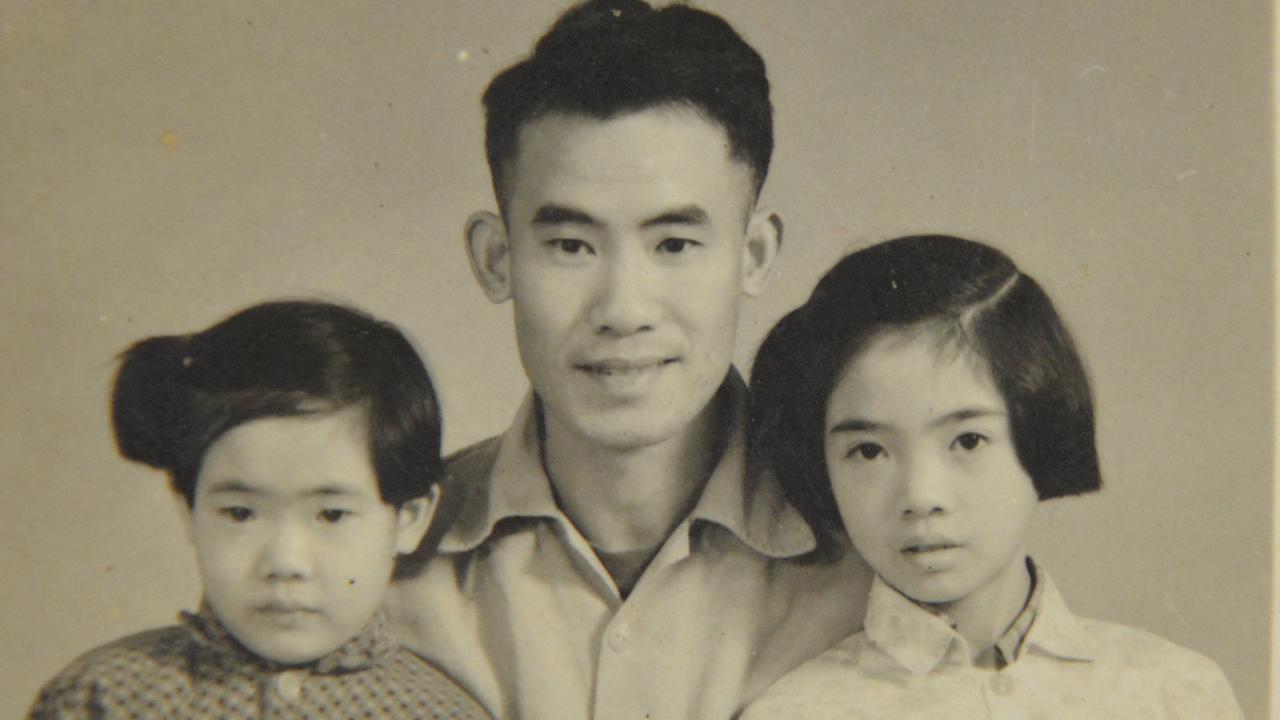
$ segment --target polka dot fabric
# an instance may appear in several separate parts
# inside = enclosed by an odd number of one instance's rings
[[[184,613],[180,625],[138,633],[96,649],[77,659],[43,689],[30,711],[31,720],[89,718],[189,719],[218,718],[233,719],[282,718],[479,720],[491,718],[481,706],[441,671],[394,643],[380,614],[359,636],[318,661],[290,668],[260,659],[238,644],[206,608],[198,614]]]

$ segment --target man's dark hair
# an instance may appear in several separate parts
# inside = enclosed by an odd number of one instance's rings
[[[508,198],[508,170],[518,151],[519,131],[529,122],[554,112],[605,120],[634,111],[663,106],[693,108],[726,131],[731,156],[750,166],[757,195],[765,180],[773,147],[772,114],[764,60],[721,17],[683,5],[672,5],[656,10],[640,0],[589,0],[566,11],[537,44],[532,55],[494,77],[482,98],[486,113],[486,152],[497,201],[505,208]]]
[[[881,333],[897,330],[933,331],[982,357],[1007,408],[1016,454],[1041,500],[1093,491],[1101,486],[1091,391],[1082,361],[1065,327],[1044,290],[1001,252],[980,243],[947,236],[909,236],[877,244],[846,256],[820,280],[807,303],[784,317],[772,330],[757,353],[751,379],[751,448],[753,462],[775,470],[789,498],[808,520],[827,549],[844,533],[826,467],[824,446],[827,403],[844,366]]]
[[[197,476],[206,451],[224,433],[241,424],[260,418],[305,415],[362,406],[367,414],[369,452],[383,501],[397,506],[428,493],[443,475],[440,456],[441,424],[435,390],[420,357],[398,329],[352,309],[321,302],[293,301],[262,304],[246,309],[201,332],[180,336],[159,336],[140,341],[125,352],[113,388],[112,417],[118,448],[125,457],[167,471],[174,489],[193,505]]]

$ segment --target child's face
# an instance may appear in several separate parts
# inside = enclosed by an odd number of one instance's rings
[[[840,514],[857,550],[888,583],[915,601],[945,606],[967,598],[979,600],[1025,580],[1025,538],[1039,501],[1032,482],[1016,457],[1005,402],[994,386],[985,363],[971,351],[940,340],[934,332],[925,330],[912,334],[894,330],[874,338],[843,369],[828,402],[824,456]]]
[[[189,524],[207,600],[219,619],[242,644],[263,658],[289,664],[305,663],[331,652],[360,632],[381,603],[397,553],[413,551],[429,524],[431,512],[428,499],[413,500],[398,509],[382,502],[367,443],[367,420],[364,408],[355,407],[322,414],[257,419],[234,427],[209,446],[198,474]]]

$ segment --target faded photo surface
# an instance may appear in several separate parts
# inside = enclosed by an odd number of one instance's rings
[[[404,329],[426,360],[442,396],[447,451],[504,431],[528,387],[515,347],[510,305],[491,305],[471,275],[462,230],[470,212],[497,209],[485,164],[480,94],[494,74],[522,57],[567,4],[558,0],[328,3],[0,2],[0,488],[0,717],[20,717],[44,682],[83,651],[126,634],[170,623],[201,596],[193,555],[164,475],[119,458],[108,421],[108,396],[119,353],[138,338],[200,329],[253,302],[314,296],[357,306]],[[1259,0],[1206,3],[1049,3],[706,0],[697,5],[725,17],[764,56],[772,86],[776,149],[761,201],[784,218],[784,241],[766,291],[744,305],[735,360],[744,373],[771,324],[805,299],[821,274],[846,253],[900,234],[943,233],[981,240],[1004,251],[1044,286],[1079,344],[1095,393],[1103,491],[1042,504],[1030,547],[1078,614],[1147,629],[1216,660],[1249,717],[1266,717],[1271,666],[1274,307],[1271,6]]]

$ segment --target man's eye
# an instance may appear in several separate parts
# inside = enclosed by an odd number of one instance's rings
[[[693,246],[697,244],[696,241],[684,238],[666,238],[658,244],[657,248],[661,253],[676,254],[681,253]]]
[[[558,249],[562,253],[573,255],[586,254],[591,254],[593,249],[584,241],[576,239],[561,238],[549,241],[551,245]]]
[[[851,459],[873,460],[886,454],[884,448],[876,443],[868,442],[860,443],[849,450],[846,456]]]
[[[332,524],[336,524],[352,514],[350,511],[338,509],[324,509],[319,513],[318,518],[323,522]]]
[[[988,438],[980,434],[971,432],[959,434],[953,441],[951,445],[952,449],[960,448],[967,451],[975,450],[984,443],[988,442]]]
[[[251,509],[241,506],[231,506],[219,510],[220,513],[234,522],[240,523],[248,521],[254,517],[254,513]]]

